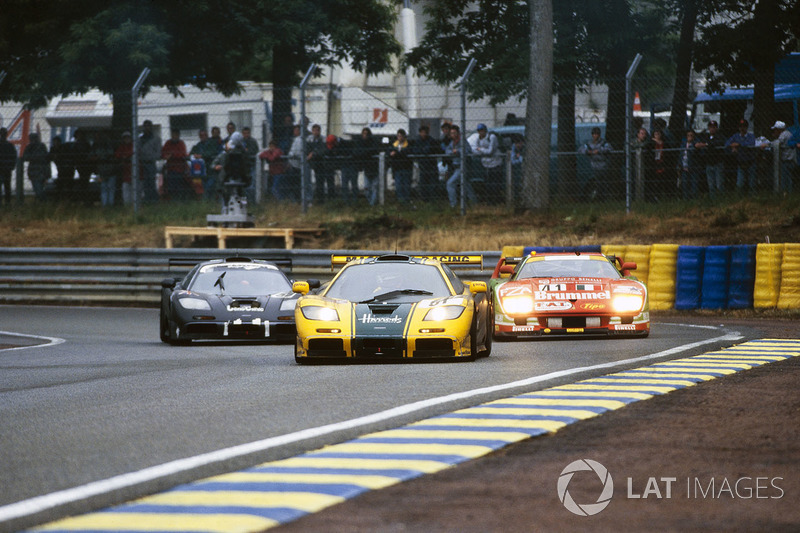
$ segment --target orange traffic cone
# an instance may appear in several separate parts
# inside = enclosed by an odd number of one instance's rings
[[[635,94],[633,106],[633,110],[636,111],[642,111],[640,97],[638,91]]]

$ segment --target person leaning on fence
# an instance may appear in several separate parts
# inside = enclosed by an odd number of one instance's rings
[[[323,161],[326,149],[326,139],[322,137],[320,125],[314,124],[311,128],[311,132],[306,139],[306,158],[314,175],[314,181],[320,182],[320,172],[323,168]],[[312,191],[316,191],[321,185],[320,183],[312,189],[311,177],[309,176],[307,181],[305,194],[307,199],[311,199],[312,195]],[[314,198],[315,201],[322,201],[322,198]]]
[[[352,157],[358,171],[364,172],[367,200],[370,206],[376,205],[378,198],[378,173],[379,169],[378,154],[381,148],[370,128],[364,127],[361,132],[360,136],[354,140],[352,147]]]
[[[149,120],[144,120],[142,128],[142,133],[139,137],[138,142],[138,151],[140,178],[142,183],[143,197],[145,203],[154,203],[158,201],[159,197],[156,185],[156,177],[157,169],[156,164],[161,155],[161,140],[154,132],[153,123]]]
[[[793,135],[790,131],[786,129],[786,124],[781,121],[776,121],[772,128],[775,138],[775,142],[774,146],[779,150],[779,162],[780,166],[779,183],[779,189],[781,193],[790,194],[793,192],[793,175],[795,166],[797,142],[793,140]]]
[[[91,157],[92,145],[88,140],[86,132],[82,129],[77,129],[74,134],[74,140],[72,143],[71,151],[78,176],[78,179],[75,185],[75,199],[79,201],[87,204],[91,203],[91,198],[89,194],[89,185],[93,172],[96,170]]]
[[[132,182],[131,178],[132,172],[132,167],[133,145],[131,133],[127,131],[122,134],[121,142],[115,148],[114,153],[114,157],[117,163],[116,167],[121,184],[122,201],[124,205],[130,205],[133,200]]]
[[[439,195],[439,172],[435,156],[442,153],[440,143],[430,136],[430,129],[428,125],[422,124],[418,130],[418,137],[413,142],[411,148],[412,155],[420,157],[416,160],[419,171],[418,192],[420,198],[425,201],[430,201],[436,199]]]
[[[277,139],[273,138],[268,142],[268,148],[259,154],[259,159],[268,163],[268,172],[271,185],[271,191],[274,198],[278,200],[282,200],[288,198],[288,193],[286,185],[286,174],[287,162],[283,151],[279,146]]]
[[[100,184],[100,198],[102,207],[113,207],[115,203],[117,184],[117,179],[116,162],[114,156],[114,148],[109,137],[101,134],[95,141],[92,147],[90,158],[93,166],[96,170],[98,180]]]
[[[596,198],[604,198],[611,185],[608,181],[609,157],[613,147],[601,137],[601,131],[599,127],[593,127],[591,131],[591,139],[585,142],[579,149],[579,153],[586,155],[590,160],[591,173],[590,177],[583,189],[582,196],[583,200],[590,201]]]
[[[180,130],[174,127],[171,131],[171,137],[164,143],[161,153],[161,158],[165,160],[164,171],[164,191],[168,199],[172,201],[183,201],[194,197],[194,192],[189,183],[188,178],[188,169],[187,164],[188,158],[188,154],[185,143],[180,138]]]
[[[8,131],[4,127],[0,129],[0,204],[10,205],[11,201],[11,175],[16,166],[17,160],[17,152],[15,146],[7,140]]]
[[[72,151],[72,142],[65,143],[60,136],[55,136],[52,140],[50,151],[51,160],[55,165],[57,174],[55,179],[56,193],[60,200],[71,199],[72,188],[74,183],[75,167]]]
[[[411,202],[411,184],[413,168],[413,162],[409,157],[412,150],[412,146],[407,137],[407,132],[401,128],[397,130],[396,137],[389,150],[389,161],[394,179],[397,199],[401,204],[407,204]]]
[[[750,192],[755,192],[757,187],[757,175],[756,171],[757,159],[757,155],[755,151],[755,137],[753,133],[748,132],[749,122],[744,119],[740,119],[738,126],[738,131],[726,140],[725,146],[728,152],[734,156],[737,168],[737,177],[736,186],[739,193],[743,192],[746,182]]]
[[[298,124],[293,127],[292,133],[293,137],[290,148],[287,155],[288,163],[286,178],[287,184],[286,189],[287,197],[295,201],[300,200],[302,158],[303,140],[301,133],[301,126]]]
[[[505,185],[503,177],[503,168],[502,164],[503,160],[497,135],[489,132],[485,124],[481,123],[476,126],[478,135],[474,152],[480,155],[481,170],[484,178],[483,185],[484,191],[482,195],[488,203],[493,204],[502,203],[504,196]]]
[[[452,171],[446,183],[449,203],[452,208],[456,207],[458,203],[458,193],[461,183],[461,179],[463,168],[463,158],[461,152],[461,141],[460,128],[456,125],[451,125],[450,132],[451,141],[447,146],[445,153],[449,160]],[[473,188],[468,179],[464,179],[464,192],[467,199],[473,204],[477,202],[477,198]],[[464,155],[468,155],[472,153],[469,143],[465,143],[466,151]]]
[[[512,175],[512,187],[514,191],[520,191],[522,184],[523,163],[525,154],[525,140],[523,136],[515,133],[511,138],[510,158]]]
[[[341,174],[341,196],[345,203],[352,204],[356,202],[359,196],[358,179],[359,168],[353,158],[353,141],[338,137],[338,141],[329,157],[332,157]]]
[[[217,176],[217,172],[213,167],[213,160],[224,150],[217,140],[210,137],[205,129],[198,130],[198,137],[199,141],[191,148],[190,153],[192,160],[190,163],[190,168],[197,168],[197,171],[190,171],[193,177],[199,177],[202,183],[203,197],[206,200],[213,200],[216,196]],[[204,169],[194,164],[197,159],[202,160]],[[196,176],[199,171],[200,176]]]
[[[702,165],[705,170],[709,194],[712,199],[716,198],[718,194],[724,191],[724,150],[725,140],[718,131],[718,123],[715,121],[710,121],[706,131],[702,132],[698,135],[698,141],[695,146],[700,150],[699,154],[702,159]]]
[[[28,163],[28,177],[31,182],[37,202],[46,200],[45,185],[46,181],[51,177],[51,172],[50,159],[47,147],[40,139],[39,134],[33,132],[29,137],[29,142],[24,151],[22,157],[23,161]]]
[[[696,134],[692,129],[686,131],[685,137],[681,140],[678,162],[678,167],[680,174],[680,188],[683,198],[686,200],[696,199],[698,195],[698,182],[696,158]]]

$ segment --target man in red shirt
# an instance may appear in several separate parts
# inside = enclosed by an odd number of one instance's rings
[[[167,198],[173,201],[177,201],[187,200],[194,197],[194,192],[188,181],[187,170],[188,155],[186,145],[180,138],[180,130],[176,129],[171,129],[171,138],[164,143],[161,154],[161,158],[166,161],[164,168],[164,185]]]

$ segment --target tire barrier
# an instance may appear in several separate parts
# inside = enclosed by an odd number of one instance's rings
[[[704,268],[705,248],[698,246],[679,246],[678,251],[676,269],[675,302],[674,308],[679,310],[696,309],[700,307],[701,303],[702,288]]]
[[[728,309],[744,309],[753,308],[753,291],[755,284],[756,262],[756,245],[736,245],[731,247],[728,304]]]
[[[756,273],[754,289],[754,308],[772,308],[777,306],[780,291],[781,269],[784,246],[783,244],[768,244],[762,243],[757,245],[756,256]]]
[[[800,308],[800,244],[795,243],[791,244],[787,243],[783,253],[783,258],[781,266],[781,275],[780,290],[777,305],[778,309],[785,309]]]
[[[800,309],[800,243],[775,244],[763,243],[742,245],[691,246],[670,244],[632,245],[612,244],[599,247],[602,254],[618,256],[622,261],[638,263],[633,275],[648,286],[650,310],[733,309],[767,308]],[[505,246],[503,256],[525,255],[531,252],[581,252],[598,251],[592,246],[566,247]]]
[[[731,256],[731,246],[707,246],[705,250],[702,272],[702,278],[700,308],[705,309],[725,309],[729,307]]]

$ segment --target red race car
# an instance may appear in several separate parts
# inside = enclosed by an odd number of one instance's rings
[[[621,263],[618,258],[597,253],[532,253],[528,256],[519,258],[501,258],[494,270],[490,284],[495,316],[495,338],[499,340],[514,338],[528,338],[546,335],[648,336],[650,331],[648,296],[646,286],[629,273],[637,268],[635,263]]]

